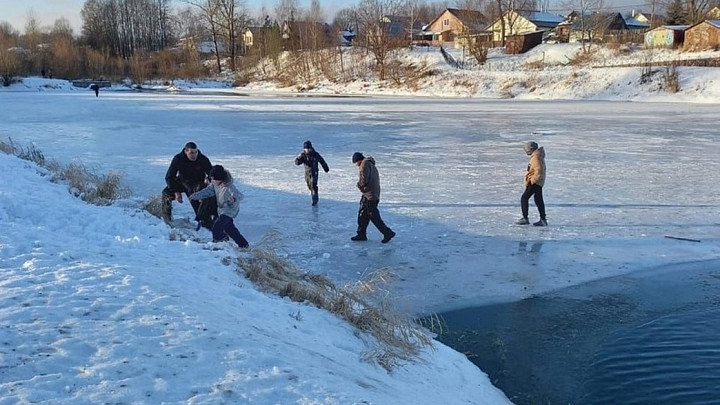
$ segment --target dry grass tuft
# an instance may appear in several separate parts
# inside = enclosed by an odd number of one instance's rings
[[[271,248],[271,237],[262,241],[250,251],[250,256],[238,258],[238,272],[242,272],[246,277],[261,288],[297,302],[309,302],[338,316],[347,321],[359,330],[368,334],[374,338],[375,346],[362,356],[365,360],[374,361],[390,371],[401,361],[411,361],[417,359],[422,348],[432,345],[430,333],[411,317],[397,312],[390,301],[390,294],[384,287],[392,279],[392,272],[388,269],[381,269],[371,273],[368,278],[339,288],[325,276],[298,270],[288,261],[277,256]]]
[[[67,183],[71,193],[85,201],[97,205],[109,205],[117,199],[128,197],[130,193],[129,189],[121,185],[121,175],[115,171],[105,175],[98,174],[94,171],[79,163],[74,163],[63,165],[53,160],[46,159],[43,153],[34,146],[24,148],[10,139],[6,142],[0,140],[0,151],[8,154],[12,154],[22,159],[34,162],[52,173],[52,181],[58,182],[63,181]]]
[[[114,201],[118,199],[128,197],[130,194],[129,190],[121,185],[121,175],[116,172],[111,172],[106,175],[99,174],[80,163],[71,163],[54,171],[53,181],[64,181],[69,184],[70,192],[84,201],[97,205],[110,205]]]
[[[155,195],[145,202],[143,204],[143,209],[152,215],[159,218],[163,218],[162,211],[162,195]]]
[[[568,58],[568,65],[573,66],[585,66],[590,65],[594,63],[597,56],[597,48],[593,48],[586,51],[581,50],[576,53],[571,57]]]

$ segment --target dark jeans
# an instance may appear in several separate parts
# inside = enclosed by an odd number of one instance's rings
[[[529,201],[530,197],[534,195],[534,202],[538,209],[539,213],[541,219],[546,219],[545,206],[542,193],[542,187],[536,184],[534,184],[527,186],[521,197],[521,208],[523,217],[527,219],[529,212]]]
[[[361,236],[366,236],[366,233],[369,222],[372,222],[383,235],[387,235],[392,231],[383,221],[380,215],[378,208],[379,201],[368,200],[363,196],[360,201],[357,221],[358,225],[357,230],[357,234]]]
[[[217,242],[226,240],[229,237],[233,239],[241,248],[247,248],[249,245],[247,241],[235,226],[232,218],[226,215],[219,215],[212,228],[213,242]]]
[[[175,198],[175,192],[180,192],[186,194],[188,201],[190,195],[194,192],[199,191],[207,186],[203,182],[195,185],[178,185],[176,190],[172,190],[167,186],[162,192],[162,214],[165,220],[172,220],[172,202]],[[217,204],[215,196],[201,200],[189,200],[195,215],[195,221],[201,221],[208,226],[213,223],[213,218],[217,216]]]
[[[310,175],[306,174],[305,178],[308,189],[310,190],[313,204],[317,204],[318,200],[319,200],[318,191],[318,186],[317,177],[313,177]]]

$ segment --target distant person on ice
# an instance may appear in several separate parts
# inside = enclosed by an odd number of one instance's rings
[[[378,205],[380,200],[380,180],[378,170],[376,169],[374,160],[371,156],[365,157],[361,152],[355,152],[352,156],[352,163],[358,167],[359,177],[357,184],[357,188],[361,191],[362,195],[359,206],[357,221],[358,225],[357,230],[357,234],[350,239],[354,241],[367,241],[367,236],[366,232],[368,226],[371,221],[384,236],[381,243],[388,243],[396,234],[382,220],[378,209]]]
[[[530,223],[528,218],[529,210],[529,198],[534,195],[534,201],[540,216],[540,220],[532,224],[535,226],[547,226],[545,207],[542,191],[546,176],[545,152],[543,147],[538,147],[537,142],[531,141],[525,144],[524,149],[525,153],[530,156],[530,159],[524,179],[525,190],[521,197],[521,202],[522,218],[515,222],[519,225],[526,225]]]
[[[305,164],[305,181],[311,193],[312,201],[312,205],[316,206],[319,200],[318,191],[318,179],[319,171],[318,164],[320,164],[325,172],[329,173],[329,168],[322,156],[313,148],[311,141],[308,140],[303,143],[303,150],[295,159],[295,164],[298,165]]]
[[[243,194],[235,187],[231,174],[222,165],[217,165],[212,167],[210,172],[211,184],[207,187],[190,195],[191,201],[201,199],[212,198],[216,200],[217,206],[218,216],[212,228],[213,242],[220,242],[232,238],[240,248],[247,248],[249,245],[247,241],[235,226],[233,218],[237,216],[239,212],[239,202],[244,198]]]
[[[162,215],[164,220],[172,222],[172,201],[183,202],[182,193],[189,195],[204,188],[210,180],[206,181],[212,167],[210,160],[201,153],[194,142],[187,142],[182,151],[174,156],[165,176],[166,187],[162,192]],[[217,203],[212,199],[201,202],[190,200],[198,223],[198,230],[201,225],[211,230],[213,222],[213,216],[217,215]]]
[[[99,93],[99,85],[96,83],[92,83],[90,87],[95,93],[96,97],[98,97]]]

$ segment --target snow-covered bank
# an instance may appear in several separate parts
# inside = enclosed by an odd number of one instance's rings
[[[590,48],[590,56],[582,57],[581,44],[541,44],[523,55],[505,55],[501,48],[491,50],[487,63],[478,67],[461,49],[448,49],[449,53],[466,62],[467,69],[457,69],[447,64],[436,47],[399,50],[394,58],[407,64],[424,67],[433,73],[403,85],[394,84],[392,80],[380,81],[373,77],[346,81],[318,79],[285,87],[271,79],[261,76],[241,87],[231,87],[232,80],[167,80],[143,84],[142,89],[149,91],[254,95],[253,96],[281,95],[420,97],[541,100],[585,100],[712,103],[720,103],[720,67],[677,67],[679,91],[671,92],[665,82],[666,67],[656,66],[651,69],[658,73],[645,80],[640,79],[649,64],[694,59],[720,59],[720,51],[686,52],[669,49],[645,49],[641,47],[623,47],[615,49],[595,46]],[[65,80],[29,77],[6,88],[0,88],[0,92],[56,90],[86,92],[91,90],[73,86]],[[100,91],[138,91],[129,81]],[[580,58],[588,59],[582,63],[572,62]],[[343,52],[360,52],[351,48]],[[617,67],[635,65],[637,67]]]
[[[642,84],[643,64],[688,59],[719,58],[720,51],[711,51],[690,53],[673,50],[630,48],[609,49],[604,47],[593,47],[587,62],[581,65],[571,62],[582,53],[580,44],[542,44],[525,54],[507,55],[498,49],[492,51],[486,64],[482,67],[474,66],[468,56],[458,49],[448,50],[458,59],[466,62],[468,69],[456,69],[446,63],[437,48],[421,48],[399,51],[398,60],[417,66],[425,66],[434,73],[412,82],[412,86],[393,85],[392,81],[354,80],[346,83],[324,80],[284,88],[271,81],[255,81],[236,90],[254,94],[281,93],[431,97],[503,98],[535,100],[618,100],[711,103],[720,102],[720,68],[677,67],[680,91],[671,93],[663,82],[663,67],[652,68],[660,73]],[[638,67],[612,67],[637,63]]]
[[[195,404],[242,403],[273,404],[401,404],[434,403],[495,405],[509,403],[502,393],[490,385],[487,377],[460,354],[438,343],[424,354],[417,364],[405,364],[389,374],[380,366],[360,361],[368,341],[360,338],[351,327],[325,311],[259,292],[222,259],[240,254],[233,249],[205,251],[200,243],[168,241],[169,230],[163,223],[141,211],[88,205],[69,195],[65,185],[52,184],[34,164],[0,153],[0,171],[11,174],[12,181],[0,182],[0,292],[0,404],[137,403]]]

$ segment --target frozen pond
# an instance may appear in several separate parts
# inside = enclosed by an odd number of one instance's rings
[[[717,105],[578,101],[536,102],[493,100],[413,98],[312,98],[240,97],[107,92],[96,98],[87,93],[57,92],[0,93],[0,136],[26,144],[33,141],[48,157],[63,161],[79,160],[102,171],[120,170],[136,196],[146,198],[161,191],[169,159],[192,139],[212,161],[230,168],[246,195],[237,224],[252,244],[271,231],[279,233],[278,249],[301,268],[327,274],[340,283],[354,280],[371,268],[392,267],[399,277],[393,287],[403,306],[418,314],[520,299],[584,282],[672,264],[716,258],[720,256],[717,190],[720,161],[717,157]],[[370,241],[355,245],[348,240],[354,234],[357,205],[356,171],[349,158],[355,150],[375,157],[384,189],[379,210],[399,236],[386,246],[379,243],[380,236],[371,226]],[[544,191],[550,226],[542,229],[511,225],[518,218],[522,179],[527,162],[521,146],[528,140],[536,140],[547,152],[548,177]],[[320,207],[312,209],[301,169],[292,163],[304,140],[310,139],[332,168],[320,177]],[[667,239],[666,235],[699,239],[700,243]],[[187,203],[176,212],[189,212]],[[531,205],[531,220],[538,216]]]

